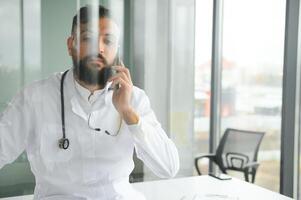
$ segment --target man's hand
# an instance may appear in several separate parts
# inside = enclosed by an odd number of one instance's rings
[[[107,81],[112,81],[112,85],[114,89],[115,88],[115,86],[119,84],[119,88],[114,90],[113,93],[113,98],[112,100],[115,107],[117,111],[118,111],[125,122],[130,125],[133,124],[137,124],[139,120],[139,116],[138,115],[132,107],[130,103],[132,94],[133,86],[129,70],[125,67],[124,68],[123,62],[121,66],[114,66],[114,69],[118,72]]]

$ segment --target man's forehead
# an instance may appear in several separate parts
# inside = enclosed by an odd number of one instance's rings
[[[119,29],[114,21],[110,19],[106,18],[101,18],[97,21],[98,20],[93,20],[87,23],[81,24],[80,25],[80,33],[93,33],[98,32],[99,34],[110,35],[118,36],[119,34]]]

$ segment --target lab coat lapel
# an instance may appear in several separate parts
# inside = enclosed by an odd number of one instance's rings
[[[70,98],[71,108],[72,112],[73,112],[80,117],[87,121],[88,120],[88,116],[84,111],[80,105],[80,104],[77,97],[76,96],[75,84],[74,81],[75,81],[73,75],[73,68],[71,68],[68,73],[66,77],[66,81],[63,83],[67,86],[65,86],[66,93],[68,97],[69,100]]]
[[[72,111],[79,116],[85,120],[88,121],[88,116],[83,110],[79,103],[77,98],[74,95],[71,100],[71,103]]]

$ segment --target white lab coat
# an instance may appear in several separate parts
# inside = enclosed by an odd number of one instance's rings
[[[12,162],[25,150],[36,180],[34,199],[52,200],[67,199],[105,200],[118,199],[145,199],[139,194],[133,190],[128,180],[129,175],[134,167],[133,158],[133,151],[135,147],[137,155],[157,176],[167,178],[175,176],[179,168],[178,152],[174,144],[166,135],[156,118],[152,110],[148,99],[143,90],[133,87],[132,105],[140,116],[139,124],[135,125],[127,125],[123,120],[117,137],[107,135],[102,131],[107,130],[113,133],[118,132],[119,122],[119,116],[112,102],[112,91],[107,90],[108,85],[102,93],[89,108],[84,108],[84,104],[76,88],[72,70],[68,71],[64,84],[66,136],[70,141],[70,145],[67,150],[59,149],[58,140],[62,137],[60,91],[60,85],[61,73],[56,74],[44,80],[36,82],[26,88],[16,96],[1,115],[0,120],[0,168],[6,164]],[[103,129],[100,131],[96,131],[88,127],[88,117],[91,113],[90,126]]]

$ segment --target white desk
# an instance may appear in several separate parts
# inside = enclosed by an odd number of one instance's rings
[[[133,184],[133,187],[144,194],[147,200],[255,200],[290,200],[292,199],[287,197],[252,184],[233,178],[230,180],[226,180],[222,181],[208,176],[196,176],[194,177],[190,177],[167,180],[154,181],[138,183]],[[27,196],[23,196],[8,198],[0,198],[0,200],[33,200],[32,194]]]
[[[215,178],[208,176],[196,176],[194,177],[189,177],[169,180],[138,183],[134,184],[135,188],[145,194],[148,200],[231,200],[291,200],[291,198],[287,197],[260,187],[235,178],[233,178],[230,180],[219,180]]]

